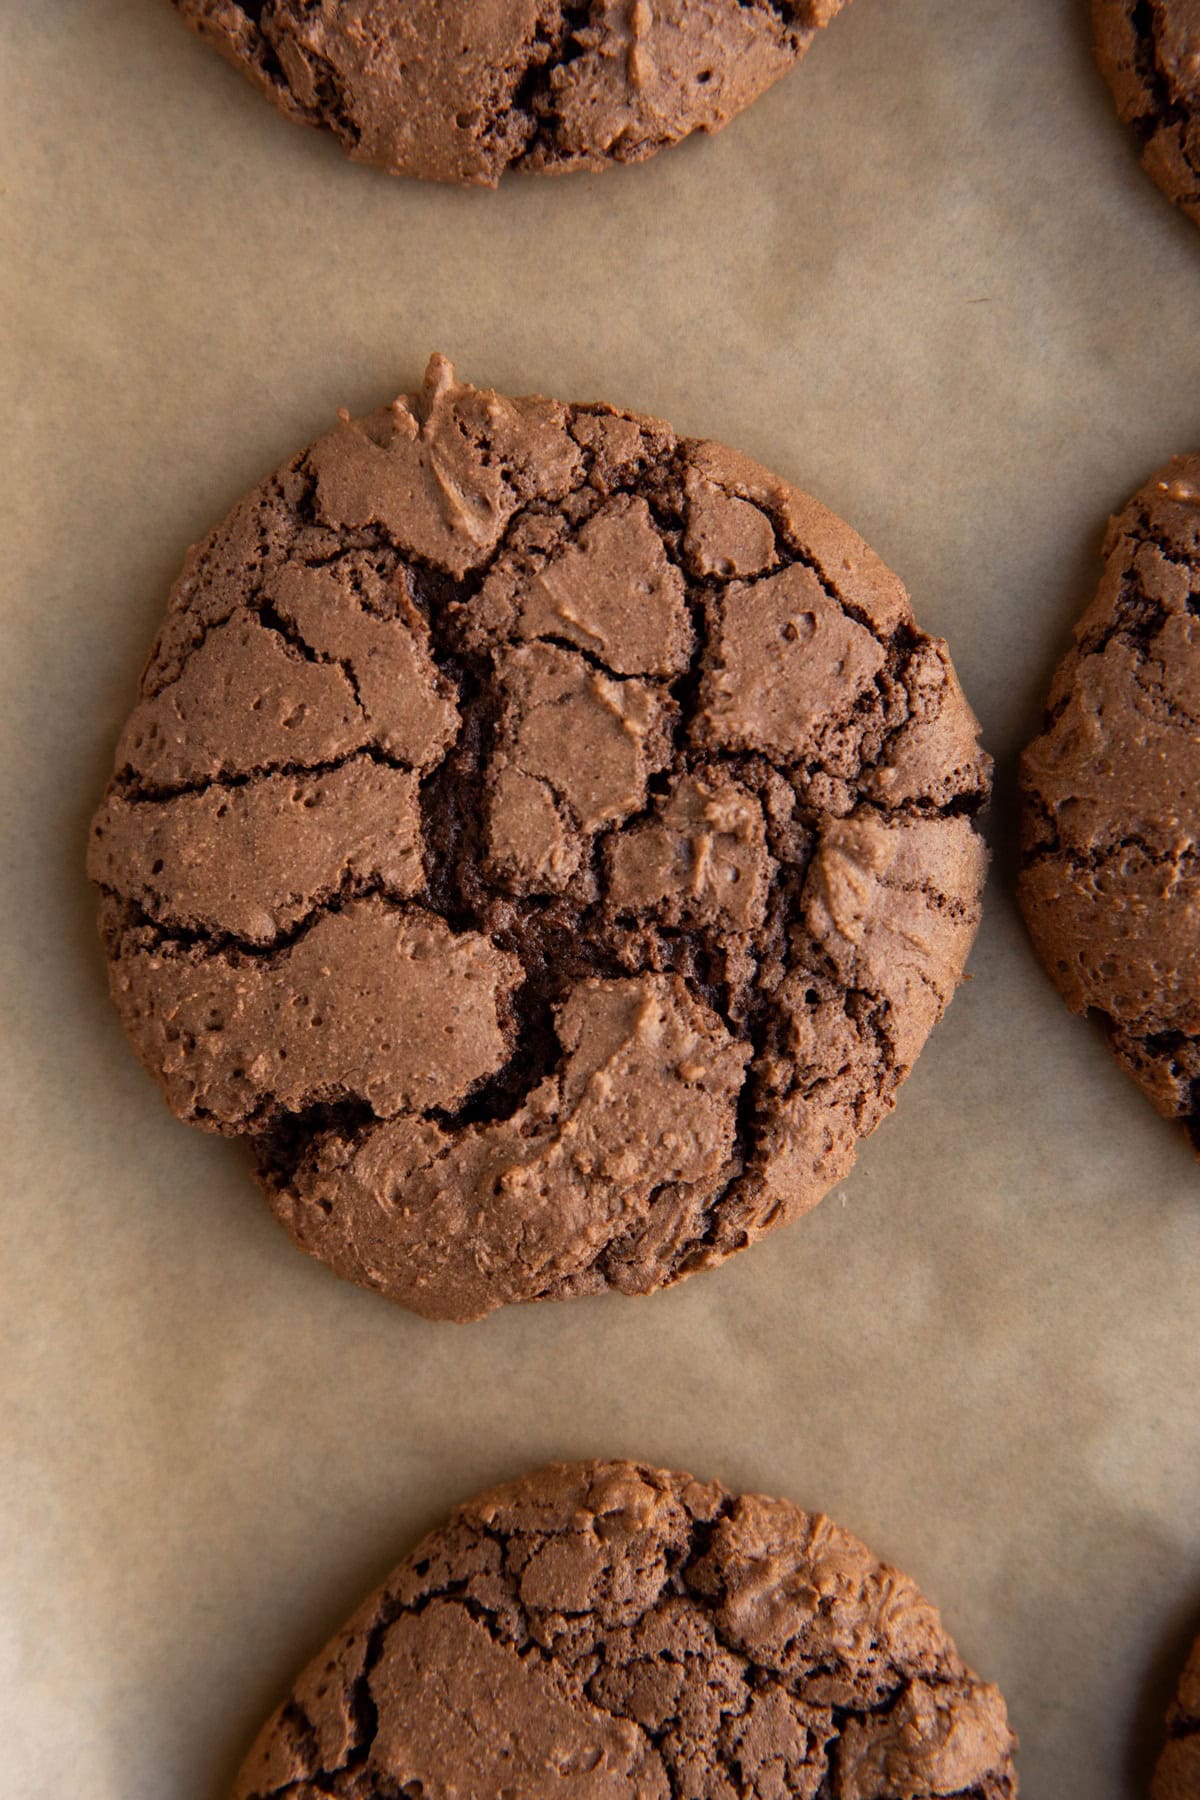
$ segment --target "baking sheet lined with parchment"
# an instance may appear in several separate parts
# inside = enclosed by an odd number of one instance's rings
[[[247,1740],[297,1668],[399,1555],[460,1496],[552,1457],[631,1454],[823,1508],[913,1575],[940,1606],[965,1656],[1009,1698],[1028,1800],[1112,1800],[1144,1793],[1170,1688],[1200,1617],[1200,1175],[1182,1134],[1156,1119],[1087,1023],[1070,1018],[1035,963],[1013,906],[1014,767],[1073,621],[1095,587],[1103,520],[1171,453],[1200,446],[1200,235],[1144,177],[1090,58],[1085,0],[854,0],[801,67],[720,136],[602,176],[508,182],[497,194],[422,187],[351,166],[329,141],[287,125],[181,27],[164,0],[0,4],[0,283],[5,475],[1,677],[4,1209],[0,1257],[0,1791],[30,1800],[222,1800]],[[852,1177],[806,1221],[664,1296],[518,1309],[465,1329],[430,1326],[344,1284],[294,1252],[254,1191],[241,1150],[174,1125],[128,1050],[109,1004],[82,863],[87,822],[181,553],[256,479],[334,418],[414,387],[435,347],[478,384],[624,404],[747,451],[840,511],[904,577],[923,626],[944,633],[998,763],[994,868],[969,981]]]

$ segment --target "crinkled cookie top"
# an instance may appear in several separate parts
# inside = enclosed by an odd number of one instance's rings
[[[1054,677],[1044,729],[1023,756],[1023,866],[1018,889],[1037,952],[1074,1012],[1094,1010],[1103,1022],[1114,1054],[1163,1115],[1183,1120],[1200,1150],[1200,638],[1200,455],[1176,459],[1152,478],[1108,526],[1103,581]]]
[[[1151,1789],[1151,1800],[1200,1800],[1200,1640],[1196,1641],[1180,1681],[1178,1692],[1167,1718],[1167,1742],[1160,1756]]]
[[[618,1289],[643,1293],[712,1264],[813,1205],[851,1165],[857,1139],[880,1120],[956,986],[976,927],[986,857],[972,817],[988,794],[989,766],[943,644],[918,630],[901,584],[848,528],[804,495],[730,452],[610,408],[506,397],[465,387],[435,358],[422,394],[336,428],[263,483],[187,559],[149,663],[90,842],[115,999],[132,1040],[180,1118],[251,1141],[274,1208],[301,1245],[350,1278],[432,1316],[471,1319],[505,1302]]]
[[[403,175],[492,186],[508,168],[553,172],[641,160],[697,130],[717,131],[798,61],[845,0],[583,0],[311,0],[172,0],[184,19],[292,119],[330,129],[351,157]]]
[[[1014,1740],[1000,1693],[964,1666],[936,1611],[909,1580],[823,1516],[641,1465],[614,1462],[554,1466],[470,1502],[420,1544],[299,1679],[290,1698],[263,1729],[239,1777],[234,1800],[445,1800],[469,1794],[473,1800],[751,1800],[1014,1800]]]
[[[1115,97],[1121,120],[1132,126],[1141,147],[1144,166],[1162,190],[1194,220],[1200,224],[1200,0],[1093,0],[1097,59]]]

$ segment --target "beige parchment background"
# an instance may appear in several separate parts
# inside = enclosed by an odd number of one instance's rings
[[[1143,1794],[1169,1686],[1200,1613],[1200,1169],[1113,1066],[1092,1027],[1068,1017],[1033,961],[1012,904],[1012,771],[1071,623],[1094,587],[1102,522],[1167,454],[1200,444],[1200,236],[1143,177],[1089,59],[1086,0],[856,0],[800,69],[720,137],[599,178],[513,182],[496,195],[421,188],[351,166],[328,141],[285,124],[181,28],[164,0],[0,0],[0,442],[3,446],[0,647],[0,1030],[0,1794],[36,1800],[222,1800],[245,1742],[297,1667],[401,1553],[459,1497],[550,1457],[632,1453],[824,1508],[921,1581],[977,1668],[1003,1685],[1021,1735],[1027,1800],[1110,1800]],[[180,555],[252,481],[333,419],[414,386],[435,346],[482,384],[627,404],[746,450],[842,511],[904,576],[924,624],[945,634],[999,763],[995,869],[973,975],[853,1177],[806,1222],[666,1296],[519,1310],[467,1329],[431,1326],[340,1283],[293,1251],[256,1196],[239,1150],[175,1126],[131,1058],[108,1005],[82,865],[85,827]]]

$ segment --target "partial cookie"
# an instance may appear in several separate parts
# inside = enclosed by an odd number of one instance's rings
[[[1143,165],[1163,191],[1200,224],[1200,0],[1093,0],[1097,60],[1115,96],[1121,121],[1131,125],[1141,145]]]
[[[823,1516],[638,1464],[614,1462],[553,1466],[464,1504],[404,1561],[309,1668],[260,1735],[237,1780],[234,1800],[375,1800],[409,1794],[429,1800],[545,1800],[683,1800],[818,1800],[913,1800],[916,1796],[1008,1800],[1017,1795],[1013,1737],[1001,1694],[963,1664],[936,1611],[909,1580]]]
[[[1183,1120],[1200,1151],[1200,501],[1200,456],[1176,459],[1151,480],[1110,524],[1104,546],[1106,569],[1098,594],[1075,629],[1075,644],[1055,672],[1044,729],[1022,758],[1023,863],[1018,896],[1038,954],[1073,1011],[1098,1013],[1114,1054],[1163,1115]]]
[[[1200,1800],[1200,1640],[1196,1641],[1181,1680],[1176,1698],[1167,1718],[1168,1740],[1159,1759],[1151,1790],[1151,1800]]]
[[[989,765],[943,644],[918,630],[902,585],[848,528],[812,500],[731,452],[613,409],[476,392],[434,358],[423,392],[356,423],[347,418],[252,492],[190,557],[173,591],[91,840],[114,996],[134,1046],[180,1118],[252,1141],[272,1206],[300,1244],[343,1274],[430,1316],[471,1319],[505,1302],[618,1290],[644,1293],[715,1263],[812,1206],[851,1166],[857,1140],[881,1119],[959,980],[978,919],[986,855],[972,818],[988,795]]]
[[[698,130],[714,133],[794,65],[846,0],[593,0],[582,5],[556,0],[294,0],[171,0],[186,22],[294,120],[329,129],[350,157],[402,175],[493,186],[508,169],[555,173],[641,160]]]

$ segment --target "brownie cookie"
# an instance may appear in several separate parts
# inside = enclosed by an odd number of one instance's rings
[[[1023,854],[1018,896],[1038,954],[1074,1012],[1094,1009],[1103,1021],[1113,1053],[1163,1115],[1184,1120],[1200,1150],[1200,578],[1200,456],[1176,459],[1148,483],[1109,526],[1104,546],[1106,569],[1097,596],[1076,627],[1075,642],[1055,673],[1044,729],[1022,758]]]
[[[479,393],[435,357],[420,395],[336,427],[258,487],[187,557],[90,840],[115,1000],[138,1053],[180,1118],[252,1141],[273,1208],[301,1245],[346,1276],[431,1316],[471,1319],[504,1302],[618,1289],[643,1293],[710,1265],[812,1206],[852,1165],[856,1141],[881,1119],[957,984],[977,923],[986,856],[972,817],[988,794],[989,766],[943,644],[918,631],[903,586],[847,527],[806,496],[729,451],[613,409]]]
[[[1115,96],[1120,119],[1133,127],[1141,146],[1143,165],[1162,190],[1200,224],[1200,0],[1093,0],[1097,61]]]
[[[1167,1719],[1168,1739],[1158,1763],[1151,1789],[1151,1800],[1200,1800],[1200,1640],[1196,1641],[1181,1680],[1177,1696]]]
[[[262,1731],[236,1783],[235,1800],[384,1800],[385,1796],[616,1800],[784,1800],[911,1800],[915,1795],[1004,1800],[1017,1794],[1013,1736],[1001,1695],[963,1664],[937,1613],[905,1575],[877,1561],[858,1540],[818,1514],[641,1465],[611,1462],[550,1467],[464,1504],[405,1560],[299,1679],[290,1698]]]
[[[716,132],[796,63],[844,0],[560,0],[290,0],[171,0],[189,26],[253,81],[287,117],[331,130],[350,157],[402,175],[493,186],[509,168],[551,173],[641,160],[698,130]]]

